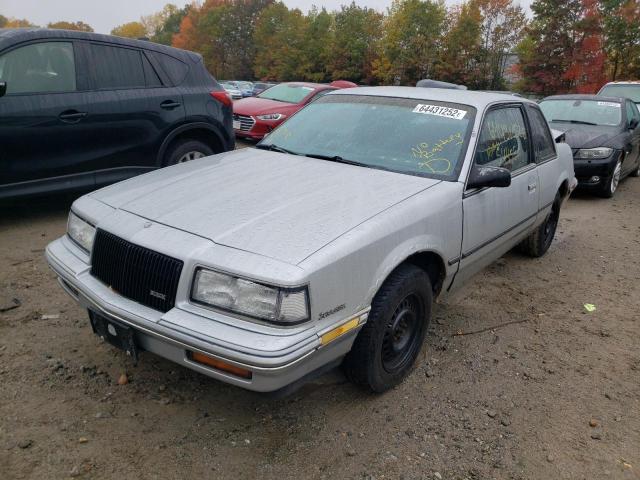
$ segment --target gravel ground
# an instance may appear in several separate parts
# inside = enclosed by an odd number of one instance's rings
[[[0,313],[0,473],[1,479],[98,478],[141,479],[169,478],[264,479],[635,479],[640,478],[640,394],[639,307],[640,181],[631,178],[622,183],[614,200],[603,200],[579,194],[570,200],[563,211],[557,237],[546,257],[532,260],[511,252],[478,276],[464,290],[436,306],[424,357],[406,382],[382,396],[367,395],[348,383],[338,371],[325,375],[287,398],[274,400],[220,383],[144,352],[136,368],[124,354],[104,344],[92,334],[86,314],[60,289],[42,257],[45,244],[63,234],[71,197],[20,201],[0,206],[0,309],[12,308],[16,297],[21,305]],[[584,303],[595,304],[596,310],[587,314]],[[127,376],[128,384],[117,384],[122,374]]]

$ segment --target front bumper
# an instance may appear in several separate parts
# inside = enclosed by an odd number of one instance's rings
[[[579,159],[574,159],[574,167],[575,175],[578,180],[578,184],[581,188],[596,187],[603,185],[611,175],[621,152],[615,150],[612,155],[604,159],[585,160]],[[599,177],[599,181],[591,181],[592,177]]]
[[[256,140],[259,140],[263,138],[283,122],[285,119],[280,120],[276,121],[268,121],[260,120],[253,116],[255,122],[251,129],[247,131],[240,130],[238,129],[234,130],[237,137],[248,138]]]
[[[189,324],[195,325],[204,319],[198,315],[176,307],[165,313],[154,310],[124,298],[90,275],[90,266],[73,253],[73,246],[67,237],[63,237],[47,245],[45,255],[48,263],[57,276],[62,288],[85,308],[129,326],[135,330],[137,343],[145,350],[216,379],[254,391],[270,392],[284,389],[328,365],[335,364],[349,351],[360,327],[350,331],[327,345],[321,345],[320,337],[334,326],[318,332],[312,331],[304,338],[297,338],[295,345],[288,345],[275,353],[270,347],[283,337],[261,332],[240,332],[247,336],[252,336],[252,345],[265,345],[264,351],[225,341],[222,337],[215,340],[201,332],[181,328],[180,325]],[[252,379],[246,379],[191,361],[187,352],[199,352],[252,372]],[[227,337],[237,339],[241,327],[236,327]],[[231,327],[221,325],[222,334]],[[356,315],[365,315],[365,310]]]

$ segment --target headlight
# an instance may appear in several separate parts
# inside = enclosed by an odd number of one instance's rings
[[[295,289],[288,289],[269,286],[233,276],[200,268],[195,273],[192,291],[192,299],[197,302],[262,320],[285,325],[292,325],[309,320],[309,308],[308,291],[306,287]]]
[[[599,147],[597,148],[583,149],[579,149],[574,156],[574,158],[579,159],[603,159],[609,157],[613,152],[613,148],[603,147]]]
[[[285,118],[285,114],[276,113],[272,113],[274,114],[257,115],[257,118],[261,120],[279,120]]]
[[[96,230],[95,227],[79,217],[72,211],[70,211],[68,218],[67,232],[70,238],[77,244],[90,254],[93,244]]]

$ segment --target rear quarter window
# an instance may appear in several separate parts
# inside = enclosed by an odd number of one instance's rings
[[[536,163],[549,159],[555,155],[555,146],[546,120],[541,111],[536,107],[529,105],[526,108],[530,122],[533,147]]]
[[[168,78],[172,86],[177,86],[183,82],[188,72],[189,68],[187,64],[169,55],[157,52],[152,52],[153,55]]]

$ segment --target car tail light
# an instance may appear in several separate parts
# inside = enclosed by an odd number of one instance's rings
[[[212,97],[221,103],[225,106],[230,107],[232,107],[233,103],[233,102],[230,96],[224,91],[213,91],[209,93]]]

